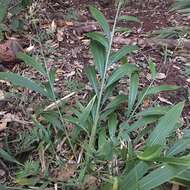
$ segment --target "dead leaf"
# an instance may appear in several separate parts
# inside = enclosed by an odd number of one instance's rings
[[[150,100],[149,99],[145,99],[143,103],[143,107],[146,108],[150,106]]]
[[[189,78],[185,80],[188,81],[186,82],[190,83],[190,78]]]
[[[161,102],[171,105],[173,105],[173,103],[168,100],[164,98],[159,96],[158,98]]]
[[[53,20],[51,24],[50,29],[52,33],[56,33],[55,32],[57,28],[57,26],[54,20]]]
[[[1,122],[0,120],[0,132],[6,129],[7,127],[7,122]]]
[[[9,82],[2,80],[0,80],[0,83],[5,84],[8,86],[12,86],[11,85]]]
[[[5,97],[3,91],[0,90],[0,101],[5,99]]]
[[[60,181],[67,181],[72,177],[73,177],[75,173],[77,168],[75,164],[66,164],[66,166],[58,171],[56,177],[57,180]]]
[[[63,30],[57,30],[57,34],[56,35],[57,39],[59,42],[63,41],[63,34],[64,36]]]
[[[0,184],[4,183],[6,180],[6,172],[4,170],[0,169]]]
[[[156,79],[161,80],[166,78],[166,77],[165,73],[157,73],[156,78]]]
[[[85,177],[84,184],[87,189],[91,188],[90,189],[93,187],[96,187],[97,185],[97,183],[98,179],[94,176],[90,175],[88,175]]]
[[[163,73],[157,73],[156,75],[156,79],[161,80],[166,78],[166,75]],[[146,77],[148,80],[151,80],[152,78],[151,74],[148,73]]]
[[[65,25],[69,26],[73,26],[74,25],[73,22],[67,21],[66,20]]]

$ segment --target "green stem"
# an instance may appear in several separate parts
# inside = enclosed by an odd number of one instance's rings
[[[122,3],[120,2],[119,2],[116,15],[114,21],[113,29],[112,30],[110,39],[109,46],[107,53],[105,65],[104,70],[103,77],[101,83],[100,92],[98,96],[98,99],[96,111],[94,122],[92,128],[91,134],[89,142],[89,150],[93,149],[94,147],[95,139],[97,128],[98,123],[100,115],[99,115],[101,103],[104,90],[106,79],[106,75],[109,64],[109,59],[111,51],[113,40],[114,35],[117,21],[119,14]]]
[[[60,110],[59,105],[58,105],[56,96],[54,90],[53,83],[52,85],[48,69],[47,64],[43,50],[43,47],[41,41],[39,40],[38,42],[40,46],[41,54],[43,58],[44,65],[46,70],[46,73],[49,85],[50,85],[50,88],[53,96],[53,100],[58,111],[60,120],[63,126],[65,133],[67,139],[70,147],[76,160],[77,160],[77,157],[75,153],[74,148],[71,142],[71,139],[70,138],[67,130],[64,126],[64,120]]]

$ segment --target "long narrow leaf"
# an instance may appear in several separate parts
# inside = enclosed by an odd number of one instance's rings
[[[112,65],[110,64],[116,63],[124,57],[125,55],[130,54],[135,51],[138,50],[138,47],[134,45],[127,45],[121,48],[121,49],[114,53],[110,56],[109,64]]]
[[[22,87],[27,88],[36,92],[40,93],[40,94],[49,98],[52,99],[52,97],[51,97],[43,86],[38,84],[35,82],[29,79],[24,77],[11,72],[0,72],[0,80],[5,80],[10,82],[14,85]]]
[[[98,96],[99,91],[99,87],[98,82],[96,78],[96,71],[94,67],[92,66],[88,66],[86,67],[85,68],[85,72],[87,76],[90,83],[91,83],[92,87],[94,90],[97,96]]]
[[[108,127],[110,139],[114,142],[114,140],[116,132],[118,122],[117,117],[117,115],[115,114],[111,114],[108,120]]]
[[[106,55],[104,46],[103,46],[98,42],[95,41],[91,41],[91,42],[90,46],[94,61],[99,73],[101,77],[103,77],[105,66],[105,57]]]
[[[87,37],[94,41],[96,41],[100,43],[102,45],[107,49],[109,45],[108,42],[108,41],[104,36],[102,33],[95,32],[91,32],[91,33],[86,34]]]
[[[2,158],[7,161],[15,163],[19,165],[23,165],[19,162],[12,156],[8,153],[2,149],[0,147],[0,158]]]
[[[7,13],[8,8],[11,1],[12,0],[5,0],[7,1],[3,0],[0,0],[0,23],[4,20]]]
[[[162,116],[166,114],[171,108],[171,106],[159,106],[155,107],[152,107],[148,108],[145,110],[135,115],[138,116],[151,116],[155,115]]]
[[[111,99],[110,103],[108,103],[105,109],[106,110],[114,108],[118,108],[119,105],[125,102],[127,102],[127,100],[128,96],[126,95],[121,94]]]
[[[184,102],[181,102],[176,105],[165,114],[160,120],[158,124],[150,135],[147,141],[147,144],[150,146],[157,144],[163,145],[165,143],[166,139],[174,129],[176,124],[177,123],[179,119],[184,106]]]
[[[179,139],[176,143],[172,145],[170,149],[167,151],[166,155],[169,156],[173,156],[185,151],[186,149],[190,149],[190,138],[181,138],[183,139]]]
[[[95,95],[84,109],[82,112],[82,113],[79,119],[81,124],[84,124],[87,120],[89,116],[93,106],[96,99],[96,97]]]
[[[107,36],[109,39],[110,33],[110,29],[109,25],[106,20],[106,19],[102,13],[97,9],[94,7],[90,6],[90,10],[91,14],[95,20],[99,23],[104,32]]]
[[[44,76],[47,76],[45,68],[44,69],[43,65],[39,64],[36,60],[35,58],[30,56],[25,53],[20,52],[17,54],[17,58],[23,61],[24,61],[25,64],[34,68],[35,69]]]
[[[139,179],[143,177],[148,170],[149,167],[148,164],[142,161],[140,161],[140,162],[136,164],[134,168],[125,176],[124,175],[121,181],[120,188],[122,190],[126,190],[129,186],[132,189],[138,189],[138,183]]]
[[[156,158],[155,161],[163,162],[169,164],[179,166],[184,166],[190,168],[190,157],[182,157],[178,158],[174,157],[158,157],[160,158]]]
[[[140,21],[137,17],[133,16],[122,15],[124,16],[120,16],[119,19],[121,21],[125,21],[136,22],[140,23]]]
[[[127,75],[129,76],[134,72],[138,71],[138,69],[135,65],[129,64],[124,64],[120,66],[120,67],[113,71],[113,72],[109,78],[108,77],[108,81],[106,87],[106,88],[114,83],[123,77]]]
[[[171,166],[166,164],[151,172],[140,180],[139,182],[139,186],[138,186],[140,190],[150,190],[163,184],[171,180],[178,175],[182,173],[186,170],[187,170],[187,167]]]
[[[141,101],[146,97],[151,95],[155,95],[161,92],[168,91],[173,91],[179,89],[179,88],[178,86],[166,85],[162,85],[158,86],[154,86],[149,88],[142,89],[144,90],[139,94],[138,101],[142,100]]]
[[[138,91],[139,78],[139,74],[136,72],[134,74],[133,72],[130,78],[130,85],[129,89],[128,104],[128,111],[127,109],[128,116],[130,114],[135,103]]]

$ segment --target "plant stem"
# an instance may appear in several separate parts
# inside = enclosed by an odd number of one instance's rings
[[[54,90],[53,83],[52,85],[48,69],[47,64],[43,50],[43,48],[42,44],[40,40],[38,40],[38,42],[40,46],[41,54],[43,58],[44,65],[46,70],[46,73],[49,85],[50,85],[50,88],[53,96],[53,100],[56,107],[58,111],[60,120],[63,126],[63,128],[65,132],[66,137],[68,141],[70,147],[76,160],[77,160],[77,157],[75,153],[74,148],[71,142],[71,140],[68,133],[66,128],[64,126],[64,120],[60,110],[56,96]]]
[[[104,71],[101,83],[100,92],[98,96],[98,100],[97,105],[95,116],[94,122],[92,128],[91,134],[89,142],[89,150],[93,149],[94,147],[95,139],[97,128],[98,123],[99,119],[99,115],[101,104],[103,94],[106,80],[106,75],[109,64],[109,59],[111,51],[114,35],[117,22],[117,20],[119,16],[119,14],[121,7],[122,4],[121,1],[118,3],[117,12],[114,21],[113,29],[112,30],[110,39],[109,43],[108,52],[107,50],[106,60],[105,64]],[[89,159],[89,156],[88,157]]]

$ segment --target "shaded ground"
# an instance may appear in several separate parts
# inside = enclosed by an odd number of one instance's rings
[[[92,59],[88,50],[89,41],[85,37],[84,32],[79,31],[80,27],[73,26],[73,23],[80,23],[89,21],[93,21],[86,6],[95,2],[93,1],[78,0],[61,2],[63,1],[49,1],[36,5],[36,13],[35,17],[39,18],[39,25],[35,26],[30,25],[27,32],[20,35],[27,40],[31,40],[34,44],[34,39],[37,35],[36,30],[43,39],[43,50],[48,66],[53,66],[57,68],[57,77],[55,87],[57,93],[62,97],[73,91],[77,92],[69,104],[78,99],[82,100],[87,97],[90,91],[90,86],[85,82],[87,81],[83,71],[85,65],[92,63]],[[141,44],[139,53],[128,57],[129,62],[138,64],[142,68],[141,79],[141,86],[147,86],[150,82],[148,77],[148,66],[147,62],[149,57],[153,59],[157,66],[158,71],[162,77],[160,77],[154,82],[157,84],[167,84],[178,85],[182,87],[180,91],[165,94],[165,93],[160,94],[159,97],[155,97],[154,101],[164,104],[174,104],[180,101],[186,100],[187,101],[183,116],[185,123],[189,120],[190,111],[189,100],[190,79],[184,73],[184,64],[190,63],[187,55],[187,50],[179,53],[178,49],[173,49],[169,50],[165,47],[157,46],[149,46]],[[142,6],[135,4],[125,8],[122,12],[123,15],[132,15],[137,16],[140,20],[142,24],[126,23],[118,23],[122,26],[129,27],[133,30],[130,34],[117,34],[119,37],[141,39],[147,38],[153,31],[165,27],[169,27],[179,25],[189,25],[190,20],[184,18],[176,13],[169,12],[167,3],[162,3],[165,1],[160,1],[152,4],[148,3]],[[10,139],[14,139],[14,137],[18,132],[32,127],[30,121],[30,117],[34,110],[39,109],[39,102],[41,98],[26,90],[11,91],[15,96],[10,96],[0,102],[0,120],[4,114],[10,113],[16,117],[17,122],[8,122],[6,130],[0,131],[0,147],[3,147],[3,139],[6,137]],[[16,65],[12,70],[40,80],[39,75],[22,65]],[[106,6],[95,3],[105,14],[108,19],[114,20],[115,10],[112,5]],[[7,91],[11,88],[5,83],[1,82],[0,90]],[[56,30],[52,32],[53,28],[53,19],[57,26]],[[37,44],[34,54],[39,54],[39,47]],[[62,23],[55,22],[62,19],[69,21]],[[115,49],[121,47],[117,43],[113,45]],[[44,99],[40,106],[47,105]],[[122,85],[120,90],[125,91]],[[48,32],[52,34],[47,35]]]

